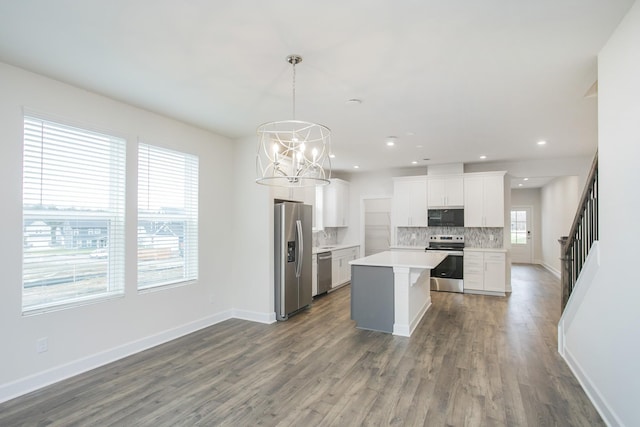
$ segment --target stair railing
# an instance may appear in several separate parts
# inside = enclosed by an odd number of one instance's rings
[[[586,184],[579,203],[577,212],[568,236],[563,236],[559,241],[561,245],[561,259],[562,263],[561,280],[562,291],[561,302],[561,312],[564,310],[594,241],[598,240],[598,156],[596,152]]]

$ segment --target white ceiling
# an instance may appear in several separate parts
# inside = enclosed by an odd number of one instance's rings
[[[362,171],[409,166],[414,159],[422,169],[427,164],[458,162],[476,163],[485,154],[488,162],[593,155],[597,145],[597,98],[583,96],[597,79],[597,54],[634,0],[398,0],[336,1],[285,0],[187,1],[163,0],[0,0],[0,60],[235,138],[255,135],[255,127],[264,122],[291,118],[292,72],[285,56],[295,53],[305,58],[297,69],[297,118],[327,125],[333,132],[334,169],[350,172],[357,163]],[[397,136],[397,145],[391,149],[384,144],[386,136]],[[363,100],[361,105],[346,105],[351,97]],[[542,148],[535,143],[541,138],[549,142]]]

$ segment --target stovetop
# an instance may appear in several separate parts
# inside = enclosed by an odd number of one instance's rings
[[[460,251],[464,249],[464,236],[460,235],[434,235],[429,237],[429,245],[425,250],[439,250]]]

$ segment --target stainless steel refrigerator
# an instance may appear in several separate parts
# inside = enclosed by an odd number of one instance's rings
[[[275,262],[275,310],[277,320],[286,320],[289,316],[310,305],[312,300],[312,207],[301,203],[283,202],[275,204],[274,216],[275,246],[274,256]]]

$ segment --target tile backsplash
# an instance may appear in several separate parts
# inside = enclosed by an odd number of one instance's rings
[[[464,228],[465,244],[466,247],[499,249],[503,247],[503,237],[504,228]]]
[[[324,230],[313,232],[313,246],[315,247],[320,246],[324,246],[333,245],[337,244],[338,234],[338,228],[332,228],[326,227]]]
[[[503,228],[476,228],[454,227],[397,227],[396,245],[401,246],[414,246],[427,247],[429,236],[434,235],[446,234],[455,235],[464,235],[466,247],[499,249],[503,247]]]

